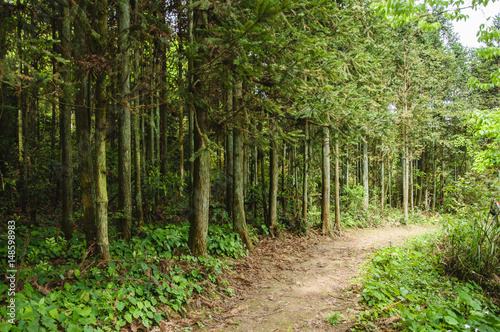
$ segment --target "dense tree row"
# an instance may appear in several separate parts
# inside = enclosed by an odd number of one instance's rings
[[[206,255],[207,225],[222,205],[247,248],[253,248],[246,223],[263,224],[274,237],[279,231],[279,219],[294,221],[295,228],[312,221],[319,206],[323,234],[330,235],[342,229],[341,213],[349,206],[340,196],[362,185],[365,211],[374,205],[383,212],[384,206],[401,207],[407,220],[412,209],[446,209],[445,186],[470,170],[473,144],[463,123],[473,108],[496,106],[496,93],[486,92],[488,99],[466,87],[470,72],[483,74],[488,62],[477,58],[458,44],[448,22],[439,13],[427,16],[427,27],[441,22],[439,30],[429,30],[411,22],[394,28],[370,9],[369,2],[347,1],[152,1],[138,0],[96,1],[4,1],[0,2],[0,104],[0,164],[2,212],[9,216],[20,210],[36,224],[38,214],[55,214],[66,237],[71,237],[76,227],[85,233],[88,247],[95,245],[102,260],[110,260],[108,230],[112,225],[122,238],[129,239],[141,224],[187,217],[190,223],[189,248],[194,255]]]

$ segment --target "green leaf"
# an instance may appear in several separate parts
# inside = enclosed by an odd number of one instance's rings
[[[140,317],[141,311],[136,309],[135,309],[132,314],[134,318],[138,319]]]
[[[38,332],[40,329],[40,327],[38,319],[35,319],[28,325],[27,330],[29,332]]]
[[[50,310],[49,313],[50,316],[55,319],[57,317],[58,313],[59,313],[57,308]]]
[[[458,321],[454,318],[450,316],[444,316],[444,319],[448,324],[453,325],[458,325]]]
[[[70,323],[66,331],[69,332],[79,332],[83,331],[83,328],[76,324]]]
[[[80,316],[85,317],[89,316],[91,312],[91,308],[87,307],[83,308],[84,309],[80,308],[77,308],[77,311]]]
[[[80,297],[80,301],[84,302],[88,302],[90,297],[90,292],[85,291],[83,292],[82,293]]]
[[[125,305],[122,301],[118,301],[116,305],[116,307],[118,311],[122,311],[124,309]]]
[[[124,319],[129,323],[133,322],[132,321],[132,317],[130,313],[126,313],[124,316]]]

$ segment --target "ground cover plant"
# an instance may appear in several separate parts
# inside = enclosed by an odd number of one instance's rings
[[[203,293],[207,296],[224,296],[233,292],[219,276],[231,263],[223,257],[239,258],[247,253],[237,235],[224,226],[210,226],[208,248],[210,254],[207,258],[190,256],[187,248],[188,224],[159,227],[142,227],[140,236],[134,237],[131,241],[117,240],[110,246],[112,259],[108,264],[99,263],[95,258],[88,258],[82,235],[77,233],[69,242],[59,235],[49,237],[56,231],[52,228],[26,228],[29,238],[19,239],[19,247],[29,242],[22,259],[24,263],[19,269],[20,290],[16,295],[16,326],[11,326],[5,319],[0,323],[1,331],[117,331],[124,327],[152,327],[176,313],[183,313],[193,295]],[[1,284],[1,302],[7,301],[7,285]],[[2,318],[6,317],[6,306],[1,307]]]
[[[358,318],[357,325],[360,330],[393,329],[407,331],[480,331],[492,332],[500,330],[500,308],[483,295],[484,291],[478,284],[472,281],[461,281],[456,278],[447,276],[441,255],[437,254],[437,247],[441,237],[433,235],[427,235],[412,240],[402,248],[390,247],[375,252],[366,266],[362,296],[366,309]]]

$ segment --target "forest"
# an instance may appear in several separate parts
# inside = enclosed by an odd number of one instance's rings
[[[194,303],[205,305],[236,296],[228,274],[263,243],[301,243],[311,238],[336,241],[354,229],[431,224],[437,235],[404,248],[375,252],[367,274],[395,281],[411,272],[398,272],[387,257],[398,255],[436,267],[430,272],[447,290],[430,292],[435,282],[426,281],[420,292],[443,293],[443,299],[432,301],[434,295],[407,295],[405,278],[390,296],[382,281],[366,278],[361,294],[367,309],[350,323],[349,329],[372,331],[389,330],[381,318],[394,319],[390,330],[424,331],[457,330],[477,325],[477,331],[500,331],[500,225],[493,201],[500,200],[500,93],[500,13],[480,28],[478,37],[485,47],[474,49],[462,46],[451,22],[467,18],[460,10],[468,6],[480,10],[491,0],[458,1],[296,0],[0,0],[0,196],[2,272],[0,323],[2,331],[145,331],[202,330],[211,320],[195,314]],[[330,329],[341,316],[324,318]]]

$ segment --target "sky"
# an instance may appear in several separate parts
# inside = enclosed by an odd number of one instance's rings
[[[463,13],[469,15],[469,19],[467,21],[453,22],[455,27],[455,31],[460,35],[461,43],[465,46],[478,48],[477,47],[485,46],[477,42],[476,34],[479,30],[480,24],[484,23],[488,26],[492,24],[487,21],[487,17],[492,17],[500,13],[500,0],[498,0],[493,3],[490,2],[487,7],[482,7],[476,11],[469,9],[462,10]],[[468,4],[470,5],[471,1],[465,1],[466,5],[464,7]]]

